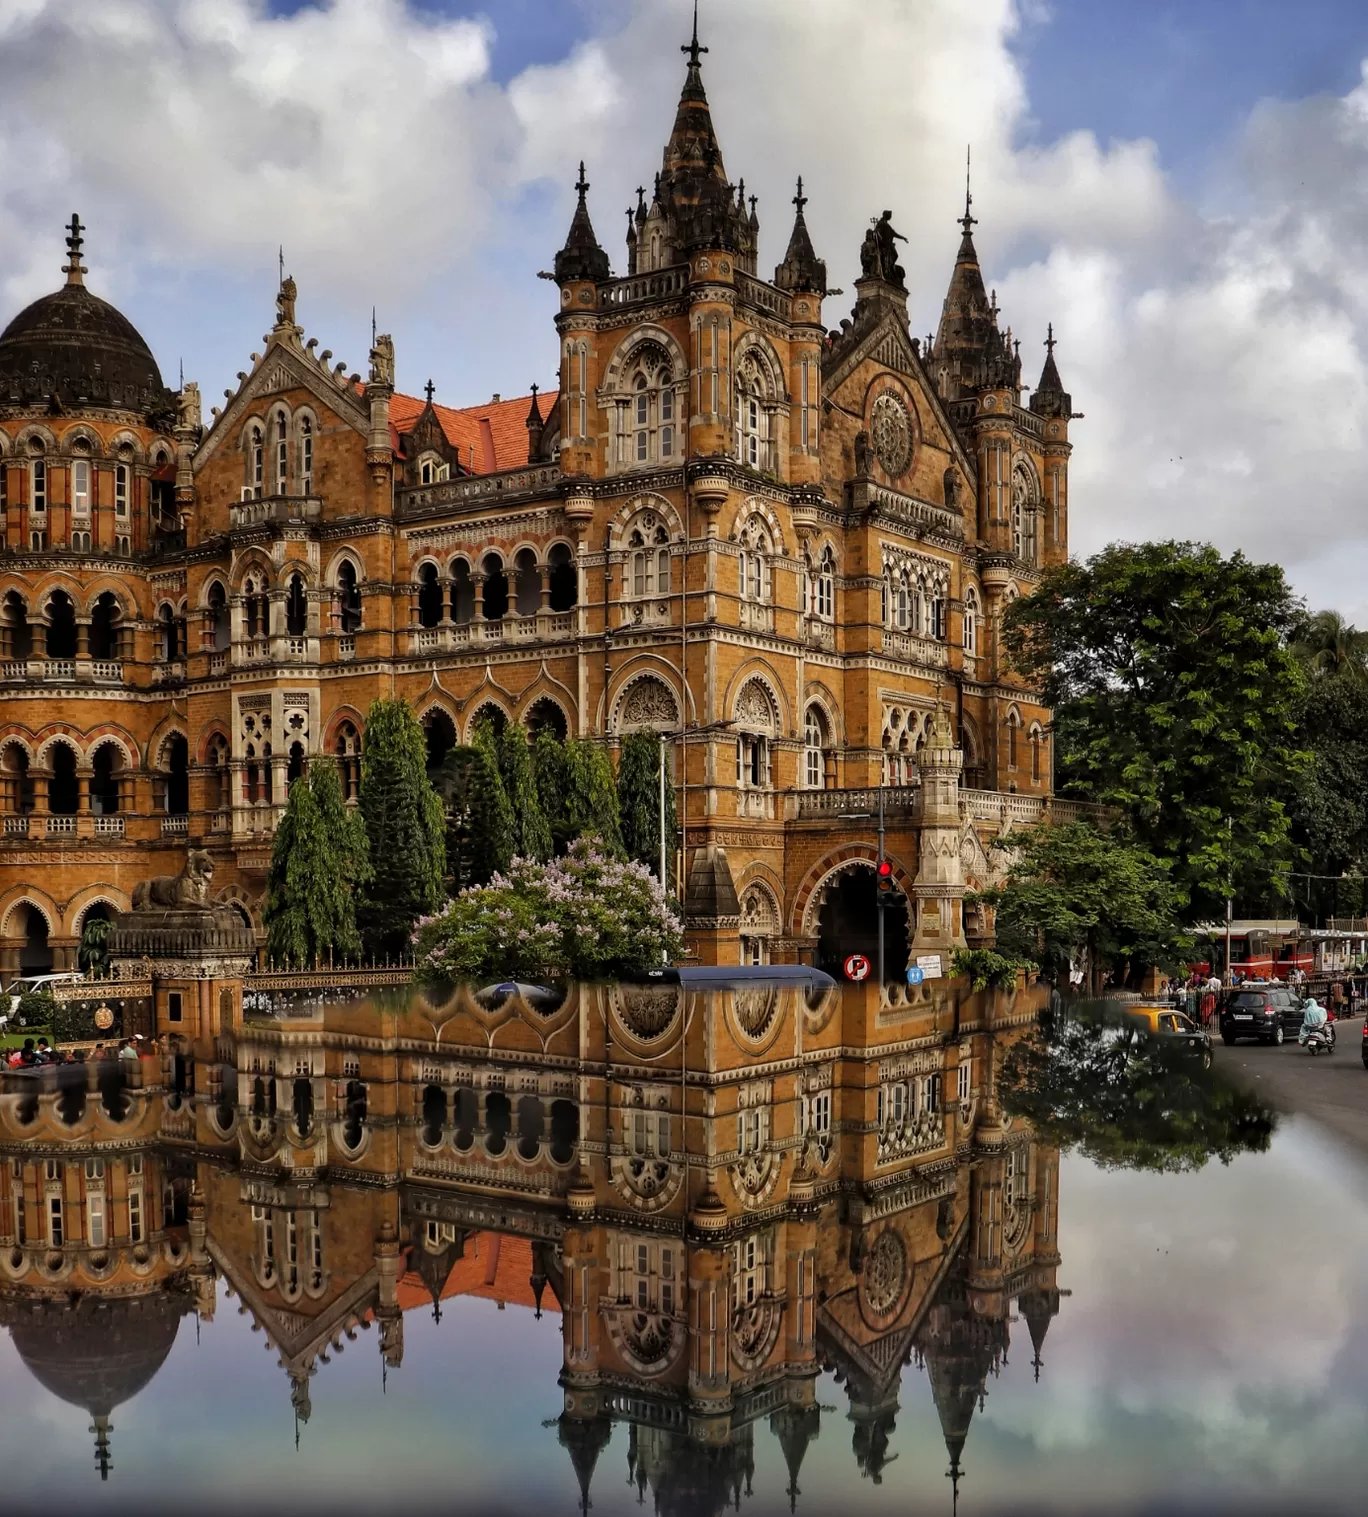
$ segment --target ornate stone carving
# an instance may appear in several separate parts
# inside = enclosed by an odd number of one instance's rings
[[[210,908],[209,891],[215,865],[209,854],[201,849],[190,849],[183,869],[178,876],[158,876],[138,883],[134,889],[132,903],[134,912],[156,909]]]
[[[761,681],[752,679],[745,685],[738,698],[735,709],[735,720],[741,727],[767,732],[773,731],[776,725],[772,702]]]
[[[201,399],[198,384],[188,380],[183,386],[178,399],[178,427],[199,431],[201,425]]]
[[[878,1235],[867,1256],[861,1281],[862,1293],[871,1312],[880,1317],[887,1315],[895,1309],[901,1299],[907,1283],[908,1265],[906,1248],[899,1233],[890,1226]]]
[[[394,383],[394,366],[395,360],[393,340],[391,334],[379,334],[370,353],[370,385],[375,385],[392,387]]]
[[[623,702],[619,722],[620,731],[643,729],[658,731],[674,730],[678,725],[678,708],[673,695],[661,680],[652,677],[645,677],[636,681],[629,689]]]
[[[871,412],[870,438],[874,454],[886,474],[891,478],[899,477],[905,472],[910,462],[912,449],[912,430],[906,407],[900,398],[891,391],[885,391],[875,402]]]

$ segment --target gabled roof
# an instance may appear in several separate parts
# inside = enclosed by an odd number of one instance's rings
[[[467,1236],[463,1254],[454,1260],[440,1292],[440,1300],[448,1300],[457,1296],[472,1296],[532,1309],[538,1306],[531,1283],[534,1266],[533,1246],[529,1239],[490,1231],[481,1231]],[[400,1276],[396,1293],[399,1306],[404,1312],[430,1306],[432,1298],[429,1287],[414,1269]],[[546,1291],[540,1305],[546,1311],[560,1311],[554,1291]]]
[[[529,435],[527,424],[531,401],[531,393],[467,408],[452,408],[434,402],[433,409],[449,442],[459,450],[461,468],[480,475],[523,467],[528,463]],[[397,453],[400,449],[400,438],[411,430],[427,404],[422,398],[395,392],[390,404],[391,443]],[[540,391],[538,398],[544,415],[553,417],[559,396],[557,389]]]

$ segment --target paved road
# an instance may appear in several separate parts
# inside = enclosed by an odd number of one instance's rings
[[[1215,1039],[1215,1056],[1217,1068],[1247,1083],[1280,1112],[1303,1114],[1319,1122],[1360,1151],[1368,1154],[1368,1071],[1362,1063],[1362,1018],[1337,1020],[1337,1047],[1334,1055],[1310,1056],[1292,1037],[1280,1047],[1242,1042],[1228,1048]]]

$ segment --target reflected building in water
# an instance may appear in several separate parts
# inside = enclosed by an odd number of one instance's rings
[[[817,1402],[818,1375],[831,1370],[842,1388],[853,1458],[864,1477],[882,1480],[909,1364],[926,1375],[957,1480],[973,1415],[1008,1351],[1011,1325],[1024,1322],[1036,1362],[1056,1311],[1058,1155],[1000,1109],[995,1080],[1005,1050],[1036,1017],[1034,992],[969,994],[943,984],[901,992],[867,986],[813,992],[793,985],[701,992],[669,987],[575,987],[553,1006],[457,991],[381,996],[295,1015],[194,1028],[138,1063],[5,1075],[0,1107],[0,1315],[27,1366],[48,1390],[90,1411],[99,1469],[109,1475],[111,1415],[158,1372],[187,1313],[207,1320],[227,1297],[273,1345],[299,1426],[332,1357],[370,1336],[389,1374],[403,1365],[405,1316],[471,1293],[561,1319],[563,1411],[547,1434],[564,1446],[584,1509],[615,1423],[627,1423],[628,1475],[660,1513],[712,1513],[746,1498],[762,1430],[778,1440],[796,1504],[807,1447],[834,1415]]]

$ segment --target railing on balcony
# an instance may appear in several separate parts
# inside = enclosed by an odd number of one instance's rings
[[[880,786],[846,789],[805,790],[797,792],[799,817],[877,816],[880,803]],[[886,786],[881,790],[885,816],[901,815],[914,809],[919,793],[919,786]]]
[[[30,829],[30,817],[26,815],[13,815],[4,817],[4,834],[26,836]]]
[[[239,644],[241,662],[248,663],[266,662],[270,655],[269,639],[265,638],[246,639]]]
[[[885,629],[882,634],[883,651],[930,667],[945,667],[948,663],[948,646],[944,643],[909,632]]]
[[[155,683],[163,684],[183,681],[186,676],[186,664],[181,661],[169,661],[161,664],[155,669],[153,678]]]
[[[94,831],[96,836],[117,836],[121,837],[125,835],[125,818],[121,815],[107,815],[101,814],[94,817]]]
[[[161,818],[161,834],[165,837],[187,835],[189,830],[189,815],[166,815]]]
[[[339,660],[348,661],[354,659],[356,650],[355,637],[350,635],[339,636],[337,643],[337,656]]]
[[[9,660],[0,665],[0,674],[6,681],[13,680],[22,681],[28,677],[28,663],[24,660]]]
[[[285,650],[288,657],[292,659],[302,659],[307,657],[308,651],[308,640],[304,637],[292,637],[287,637]]]
[[[275,496],[241,501],[230,506],[230,526],[235,529],[270,522],[284,523],[317,521],[321,517],[322,503],[320,498]]]
[[[42,664],[42,678],[50,680],[74,680],[76,676],[76,661],[72,659],[43,659]]]
[[[74,836],[77,829],[77,818],[73,815],[53,815],[46,818],[46,832],[48,836]]]
[[[210,675],[224,674],[228,668],[228,653],[224,651],[210,652],[208,666]]]
[[[122,662],[114,660],[94,660],[91,665],[91,675],[95,681],[107,683],[122,683],[124,678],[124,671]]]

